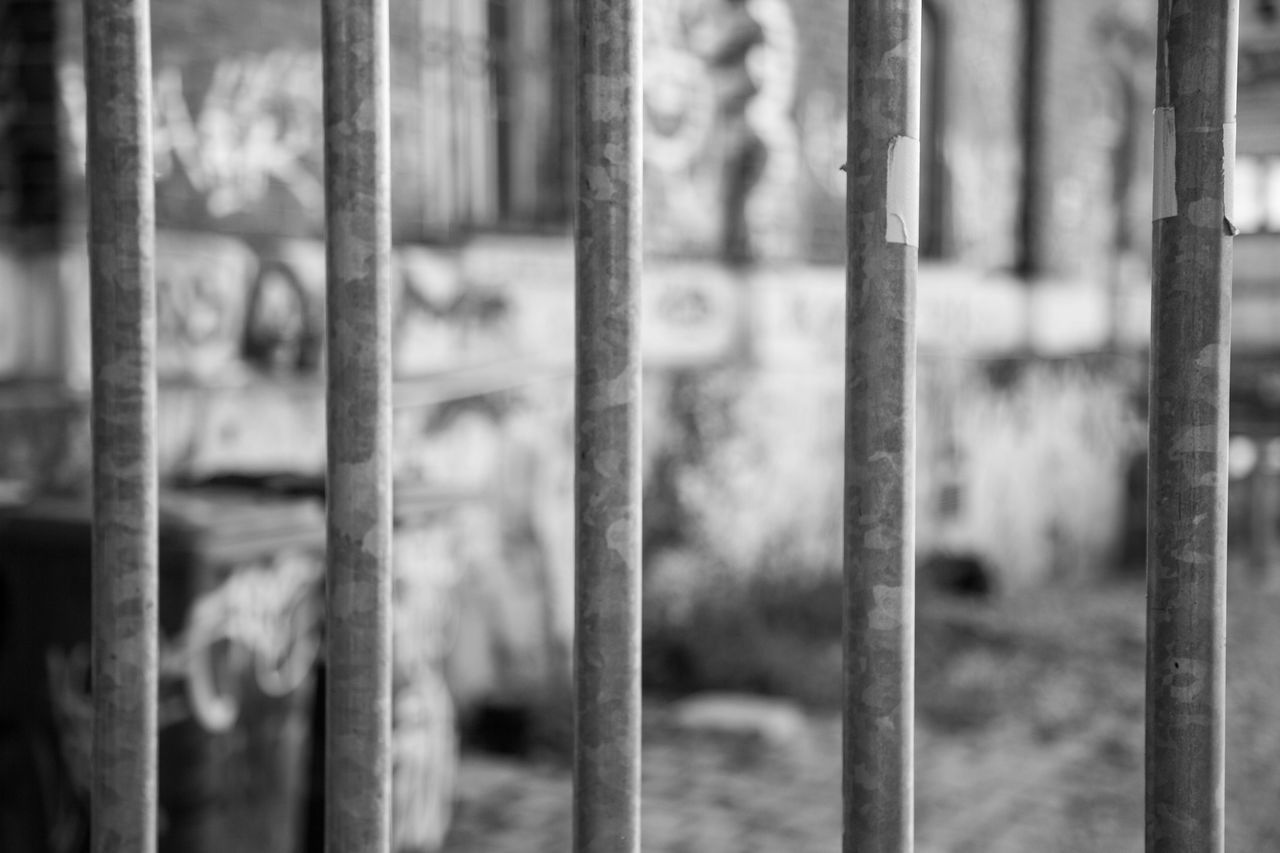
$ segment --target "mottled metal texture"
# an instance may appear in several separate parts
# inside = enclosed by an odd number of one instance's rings
[[[894,154],[919,150],[898,140],[919,136],[920,0],[852,0],[850,7],[848,217],[846,416],[844,524],[844,851],[870,853],[911,850],[913,842],[914,498],[915,295],[918,233],[892,208],[891,198],[905,196],[901,179],[918,173],[918,157],[893,167]]]
[[[576,264],[576,562],[574,848],[578,853],[639,850],[640,429],[639,416],[640,375],[639,320],[641,189],[640,152],[640,0],[581,0],[578,4]]]
[[[335,853],[381,853],[390,849],[391,637],[391,482],[390,235],[388,10],[386,0],[327,0],[322,4],[327,247],[327,429],[328,439],[326,631],[327,692],[326,755],[326,849]]]
[[[146,0],[89,0],[85,4],[85,74],[88,98],[89,252],[92,315],[93,547],[92,555],[93,765],[91,800],[91,849],[97,853],[156,849],[158,653],[158,561],[155,362],[154,207],[151,131],[149,14]]]
[[[1020,103],[1022,173],[1020,181],[1019,244],[1015,270],[1026,282],[1031,283],[1044,272],[1045,250],[1045,190],[1050,178],[1046,165],[1045,113],[1050,105],[1046,98],[1049,45],[1049,18],[1052,13],[1052,4],[1047,0],[1022,0],[1022,61]]]
[[[1173,185],[1156,189],[1158,219],[1154,222],[1150,429],[1146,769],[1146,850],[1161,853],[1222,851],[1224,843],[1224,695],[1227,460],[1231,248],[1229,199],[1235,116],[1235,74],[1238,9],[1234,0],[1195,3],[1161,0],[1159,7],[1157,77],[1157,126],[1169,121],[1173,129]]]

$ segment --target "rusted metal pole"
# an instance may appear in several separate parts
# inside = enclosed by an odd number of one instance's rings
[[[576,557],[574,850],[578,853],[639,850],[640,626],[640,380],[639,319],[641,191],[640,150],[640,0],[581,0],[578,5],[576,267]]]
[[[158,526],[157,504],[153,160],[151,142],[149,9],[146,0],[90,0],[85,3],[85,74],[87,89],[87,155],[91,305],[93,490],[92,601],[93,768],[91,786],[91,849],[97,853],[120,850],[153,851],[156,845],[158,656]]]
[[[848,853],[902,853],[913,848],[913,785],[915,341],[915,302],[918,243],[921,0],[850,0],[847,229],[848,249],[844,552],[844,850]]]
[[[1224,754],[1226,531],[1231,246],[1238,8],[1236,0],[1196,3],[1160,0],[1158,22],[1151,377],[1146,747],[1146,850],[1163,853],[1222,851],[1224,844]]]
[[[390,848],[391,640],[391,447],[389,92],[389,41],[387,0],[323,0],[323,44],[327,252],[327,588],[326,847],[334,853],[384,853]]]

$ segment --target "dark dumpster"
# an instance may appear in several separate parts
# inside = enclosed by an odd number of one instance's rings
[[[419,853],[440,848],[451,818],[458,745],[453,703],[443,668],[451,635],[451,607],[460,568],[451,552],[451,539],[459,535],[456,513],[476,500],[477,495],[443,491],[427,485],[397,485],[395,492],[394,620],[392,773],[393,777],[392,850],[401,853]],[[326,805],[324,732],[327,721],[322,693],[326,672],[322,656],[317,668],[319,688],[311,725],[312,743],[304,850],[311,853],[323,852]],[[324,481],[284,477],[260,482],[258,486],[283,494],[309,495],[319,507],[324,498]]]
[[[315,661],[319,645],[324,523],[315,502],[282,499],[235,488],[163,492],[160,525],[159,851],[166,853],[236,850],[293,853],[301,838]],[[0,849],[10,853],[69,853],[87,849],[87,803],[92,707],[89,662],[90,610],[90,522],[87,501],[44,500],[0,513]]]

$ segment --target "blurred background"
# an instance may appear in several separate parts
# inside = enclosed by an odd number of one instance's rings
[[[918,414],[917,838],[920,851],[1135,850],[1141,849],[1145,472],[1156,4],[1137,0],[925,0],[921,153]],[[840,557],[847,3],[823,0],[645,0],[644,17],[645,688],[644,850],[831,851],[839,846]],[[572,583],[572,0],[392,0],[391,14],[396,526],[395,842],[397,851],[568,850]],[[162,495],[161,850],[317,851],[321,799],[323,483],[323,199],[319,5],[298,0],[177,0],[152,6]],[[85,112],[80,3],[57,0],[0,0],[0,850],[60,853],[85,849],[88,737],[88,286],[85,244]],[[1227,848],[1247,852],[1279,847],[1280,679],[1280,574],[1280,14],[1273,0],[1241,0],[1231,412]]]

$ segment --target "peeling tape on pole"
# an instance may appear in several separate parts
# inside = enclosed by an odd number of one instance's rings
[[[1234,170],[1236,155],[1237,123],[1233,120],[1223,124],[1223,208],[1228,234],[1234,235],[1235,231],[1234,220]]]
[[[1175,112],[1172,107],[1159,107],[1154,110],[1155,120],[1154,127],[1155,147],[1153,193],[1153,221],[1174,217],[1178,214],[1175,177],[1176,171],[1176,131]]]
[[[920,143],[917,139],[907,136],[897,136],[891,142],[888,153],[888,168],[886,202],[886,242],[918,247]]]

